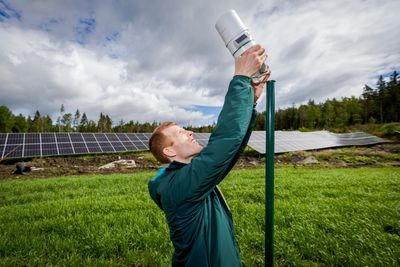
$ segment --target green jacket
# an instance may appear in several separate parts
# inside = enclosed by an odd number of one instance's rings
[[[234,166],[247,144],[255,124],[257,114],[253,104],[253,91],[250,84],[250,78],[243,76],[234,76],[230,83],[223,107],[214,130],[209,139],[208,145],[188,164],[181,163],[176,161],[172,162],[167,168],[162,168],[156,177],[150,180],[148,186],[151,197],[164,212],[169,225],[170,237],[175,249],[172,261],[172,266],[225,266],[229,267],[242,266],[236,240],[234,234],[232,216],[223,196],[217,186]]]

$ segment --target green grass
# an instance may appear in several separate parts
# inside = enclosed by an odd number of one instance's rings
[[[97,176],[83,176],[30,180],[6,180],[0,182],[0,266],[157,266],[170,265],[173,249],[163,214],[151,200],[147,191],[147,180],[156,173],[140,173]],[[292,168],[276,168],[275,225],[275,250],[276,264],[280,266],[398,266],[400,262],[400,168],[322,169]],[[263,266],[264,216],[264,169],[233,170],[221,186],[233,214],[236,234],[242,259],[247,266]]]

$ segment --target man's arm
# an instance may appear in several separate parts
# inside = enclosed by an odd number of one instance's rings
[[[171,185],[173,187],[175,202],[178,203],[184,200],[197,200],[202,198],[210,192],[224,177],[224,176],[231,167],[231,163],[237,156],[241,148],[249,127],[253,110],[253,92],[250,85],[250,78],[243,76],[235,76],[231,82],[226,96],[224,105],[219,116],[217,124],[212,134],[206,147],[187,165],[183,167],[176,172]]]
[[[233,166],[246,145],[253,129],[252,123],[255,123],[255,111],[253,107],[254,101],[254,92],[250,84],[251,79],[248,77],[257,71],[266,57],[265,50],[259,46],[248,50],[249,52],[235,62],[235,75],[230,84],[221,113],[220,113],[216,127],[211,135],[207,146],[202,150],[200,154],[192,159],[191,163],[176,171],[170,185],[174,193],[174,203],[179,204],[183,200],[195,201],[203,198],[209,194],[214,188],[226,175]]]

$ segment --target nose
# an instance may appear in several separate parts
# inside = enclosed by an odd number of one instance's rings
[[[192,137],[193,133],[192,131],[186,130],[185,129],[185,133],[188,137]]]

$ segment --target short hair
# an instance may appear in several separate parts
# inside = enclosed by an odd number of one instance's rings
[[[149,147],[151,152],[156,159],[161,163],[170,163],[170,159],[163,153],[163,149],[168,146],[172,145],[172,140],[171,140],[162,132],[167,128],[176,125],[176,123],[174,122],[165,122],[161,124],[153,131],[153,132],[151,137],[149,141]]]

